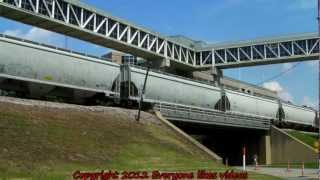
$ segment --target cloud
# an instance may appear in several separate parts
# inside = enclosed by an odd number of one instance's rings
[[[284,88],[283,88],[279,82],[275,81],[269,81],[271,82],[267,82],[263,84],[263,87],[272,91],[276,92],[281,99],[285,101],[288,101],[293,102],[294,100],[293,96]]]
[[[309,96],[304,96],[302,100],[301,105],[303,105],[314,108],[314,109],[318,109],[318,106],[316,100],[311,99]]]
[[[276,81],[270,81],[272,82],[267,82],[263,84],[263,87],[270,90],[278,93],[279,92],[283,91],[283,89],[281,85]]]
[[[57,43],[61,42],[61,41],[57,35],[58,34],[49,31],[34,27],[26,31],[23,31],[19,29],[10,30],[6,30],[3,32],[4,34],[12,36],[30,40],[45,43]]]
[[[282,100],[287,101],[294,102],[294,97],[286,90],[283,91],[278,93],[279,96]]]

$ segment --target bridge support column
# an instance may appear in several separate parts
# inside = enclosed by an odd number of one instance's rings
[[[221,86],[221,79],[223,76],[223,72],[222,70],[215,67],[212,67],[211,71],[211,75],[212,73],[214,83],[218,86]]]
[[[271,154],[271,138],[269,134],[263,136],[261,136],[260,143],[260,148],[259,148],[260,150],[258,158],[259,163],[262,164],[270,165],[272,163]]]

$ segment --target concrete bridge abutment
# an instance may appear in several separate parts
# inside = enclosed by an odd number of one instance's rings
[[[272,156],[271,160],[272,164],[285,164],[289,162],[292,163],[316,163],[317,161],[318,155],[316,150],[312,147],[308,145],[287,133],[283,130],[273,126],[270,131],[271,147],[271,152]]]

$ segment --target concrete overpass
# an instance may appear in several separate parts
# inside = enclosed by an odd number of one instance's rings
[[[181,105],[169,103],[158,103],[155,105],[155,109],[160,112],[166,118],[171,121],[175,121],[180,122],[189,123],[208,126],[215,126],[236,128],[240,128],[266,131],[270,129],[271,125],[271,120],[266,117],[247,114],[243,113],[229,112],[225,112],[216,110],[190,106]]]

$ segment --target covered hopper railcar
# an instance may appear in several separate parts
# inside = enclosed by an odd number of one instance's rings
[[[278,124],[287,125],[300,125],[306,127],[314,127],[317,118],[316,116],[317,112],[311,108],[298,106],[284,102],[276,98],[264,98],[226,89],[202,82],[175,76],[173,75],[155,71],[150,71],[147,82],[146,88],[146,92],[144,95],[144,102],[153,103],[161,102],[166,103],[173,103],[177,104],[207,108],[223,111],[227,111],[244,114],[258,116],[269,119]],[[144,80],[146,73],[146,69],[139,67],[126,65],[122,67],[121,74],[127,74],[122,80],[121,85],[129,88],[120,88],[125,89],[127,96],[122,96],[123,99],[137,101],[143,86]]]
[[[286,123],[295,125],[312,126],[316,126],[317,123],[316,122],[318,118],[317,116],[317,112],[314,109],[306,107],[297,106],[292,104],[286,103],[282,103],[283,114],[281,116],[281,120]]]
[[[103,94],[103,96],[115,96],[119,92],[115,87],[114,82],[119,76],[119,65],[94,57],[86,56],[85,54],[77,53],[62,49],[29,41],[2,35],[0,38],[0,89],[11,90],[15,90],[27,97],[37,98],[45,96],[49,94],[59,96],[64,96],[74,101],[81,102],[86,99],[94,96],[98,94]]]
[[[162,72],[150,71],[148,76],[147,87],[144,97],[144,102],[154,103],[159,101],[196,106],[198,107],[209,108],[214,109],[216,105],[220,99],[221,95],[221,89],[217,87],[207,84],[202,83],[163,73]],[[141,90],[143,86],[146,70],[138,67],[130,66],[124,66],[123,71],[127,71],[129,73],[120,73],[123,74],[131,74],[129,76],[122,78],[121,86],[128,87],[128,93],[122,93],[127,94],[130,96],[124,98],[133,99],[137,99]]]
[[[146,73],[146,69],[140,67],[124,65],[122,66],[97,57],[93,57],[50,46],[19,39],[17,38],[0,35],[0,89],[19,92],[29,97],[38,98],[49,95],[60,96],[64,96],[79,102],[94,98],[103,98],[131,102],[138,102]],[[310,108],[297,106],[283,102],[276,98],[270,99],[255,96],[226,89],[214,85],[210,83],[201,82],[157,71],[150,71],[144,96],[144,102],[151,104],[162,102],[172,103],[182,105],[197,107],[205,109],[214,109],[218,111],[226,111],[264,117],[281,124],[291,124],[311,127],[315,126],[316,112]]]

